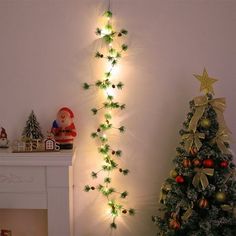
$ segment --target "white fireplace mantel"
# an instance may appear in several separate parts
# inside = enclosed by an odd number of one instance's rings
[[[47,209],[48,215],[48,236],[73,236],[73,175],[72,170],[74,158],[73,152],[70,150],[55,152],[42,152],[20,153],[12,153],[10,149],[0,149],[0,208],[5,209]]]

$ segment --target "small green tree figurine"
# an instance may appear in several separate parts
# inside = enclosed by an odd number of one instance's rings
[[[159,210],[162,211],[162,216],[153,216],[153,220],[158,227],[158,235],[167,236],[232,236],[236,235],[236,219],[235,215],[236,195],[236,182],[234,176],[235,170],[235,166],[233,162],[233,157],[229,148],[230,136],[230,132],[225,123],[223,113],[226,104],[224,98],[213,98],[214,93],[212,85],[217,80],[209,77],[205,68],[202,75],[194,75],[201,83],[200,90],[205,92],[204,96],[194,98],[190,103],[190,110],[180,132],[181,137],[181,141],[174,159],[175,168],[170,173],[170,177],[168,177],[162,187],[161,192],[160,202],[164,206]]]
[[[34,139],[43,139],[43,135],[41,131],[40,125],[33,110],[32,110],[30,114],[26,123],[26,125],[22,133],[22,135],[23,137],[31,140]]]

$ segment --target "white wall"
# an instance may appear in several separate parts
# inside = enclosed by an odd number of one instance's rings
[[[117,115],[117,122],[123,123],[128,129],[125,136],[115,140],[125,152],[123,165],[131,169],[131,174],[127,177],[117,176],[115,186],[129,191],[128,205],[137,209],[137,214],[134,218],[126,217],[122,218],[117,230],[111,233],[108,226],[109,221],[103,213],[103,199],[98,193],[83,193],[84,184],[90,183],[90,173],[99,164],[94,143],[89,134],[97,127],[97,119],[91,116],[90,108],[99,103],[95,93],[82,91],[81,84],[85,81],[92,81],[96,76],[93,56],[96,37],[94,33],[99,15],[104,11],[107,1],[95,0],[0,0],[0,123],[8,132],[11,141],[20,135],[31,109],[35,111],[44,131],[49,129],[57,111],[62,106],[68,106],[72,108],[79,119],[76,123],[79,129],[78,148],[75,177],[75,228],[76,236],[96,236],[113,235],[132,236],[155,235],[156,230],[151,221],[151,216],[156,213],[158,196],[162,182],[168,175],[179,139],[178,132],[188,110],[188,101],[199,94],[199,82],[191,75],[194,73],[201,74],[204,66],[208,69],[209,75],[221,79],[215,86],[216,96],[226,96],[228,107],[225,113],[226,121],[236,137],[236,116],[234,103],[236,84],[236,46],[236,0],[112,0],[112,8],[117,26],[129,29],[129,54],[123,59],[121,77],[126,85],[121,100],[127,103],[127,110]]]

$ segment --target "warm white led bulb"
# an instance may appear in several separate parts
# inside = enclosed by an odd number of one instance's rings
[[[105,91],[105,95],[114,97],[115,94],[115,90],[112,88],[107,88]]]

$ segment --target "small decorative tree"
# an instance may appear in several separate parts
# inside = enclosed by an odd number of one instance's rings
[[[162,187],[160,201],[164,206],[161,208],[162,216],[154,216],[153,221],[158,225],[159,229],[158,235],[165,236],[236,236],[236,218],[234,212],[236,201],[236,182],[234,176],[235,170],[235,166],[233,162],[233,157],[229,148],[230,136],[230,132],[225,123],[223,112],[226,104],[224,98],[213,98],[214,93],[212,85],[217,80],[209,77],[207,72],[204,68],[203,75],[194,75],[201,83],[200,91],[205,91],[205,95],[193,99],[190,103],[190,110],[180,132],[181,138],[180,146],[176,150],[177,152],[174,161],[175,167],[170,173],[170,177],[168,177]]]
[[[39,139],[43,139],[43,134],[42,134],[40,125],[33,110],[32,110],[30,114],[26,123],[26,125],[22,133],[23,138],[30,139],[28,140]]]

